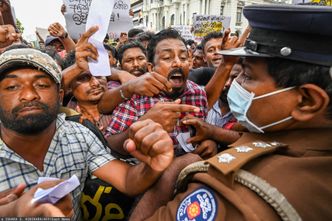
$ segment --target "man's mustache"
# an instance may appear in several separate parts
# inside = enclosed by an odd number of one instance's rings
[[[134,71],[138,71],[142,73],[145,73],[146,72],[145,69],[139,68],[135,69],[132,70]]]
[[[168,79],[169,79],[173,76],[172,75],[179,73],[183,76],[184,76],[184,73],[182,69],[180,68],[175,68],[177,69],[172,69],[174,70],[170,71],[168,75]]]
[[[43,110],[48,110],[49,108],[46,104],[36,101],[31,101],[33,102],[29,102],[23,103],[17,106],[12,110],[12,114],[17,115],[17,113],[21,111],[23,108],[30,107],[35,107],[39,108]]]

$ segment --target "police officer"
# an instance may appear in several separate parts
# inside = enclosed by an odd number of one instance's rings
[[[225,58],[232,56],[245,56],[243,64],[244,71],[232,83],[228,96],[230,108],[237,120],[253,133],[243,134],[241,138],[228,149],[208,160],[194,163],[182,171],[178,179],[176,196],[165,200],[159,192],[155,198],[152,193],[147,197],[143,197],[133,214],[132,220],[267,220],[332,220],[331,204],[332,200],[332,101],[332,27],[329,23],[332,19],[332,11],[331,7],[267,5],[254,5],[245,7],[244,14],[252,27],[252,31],[243,48],[239,48],[231,51],[221,51]],[[136,216],[138,210],[143,215]]]

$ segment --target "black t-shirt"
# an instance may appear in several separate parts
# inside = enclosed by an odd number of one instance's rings
[[[205,86],[209,81],[213,75],[215,71],[215,68],[209,67],[202,67],[195,69],[191,69],[189,73],[188,80],[190,80],[201,86]]]

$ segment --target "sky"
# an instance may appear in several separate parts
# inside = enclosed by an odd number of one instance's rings
[[[55,22],[59,22],[61,24],[65,27],[65,20],[60,10],[62,4],[62,0],[10,0],[11,5],[14,7],[16,17],[20,20],[23,25],[24,29],[23,37],[29,41],[36,39],[35,34],[36,27],[45,28],[47,29],[50,24]]]

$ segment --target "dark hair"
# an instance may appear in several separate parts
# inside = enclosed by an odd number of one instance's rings
[[[224,34],[221,32],[212,32],[210,33],[203,38],[201,42],[203,53],[205,48],[206,43],[212,39],[223,38]]]
[[[300,86],[307,83],[311,83],[316,85],[325,90],[328,95],[330,99],[330,103],[328,107],[328,118],[332,120],[332,81],[330,73],[330,67],[323,66],[319,65],[296,61],[288,60],[280,58],[270,58],[266,59],[268,68],[268,72],[274,80],[278,86],[283,88],[295,86]]]
[[[107,44],[104,44],[104,48],[109,52],[111,52],[113,58],[117,60],[118,54],[116,48]]]
[[[136,37],[136,40],[141,42],[144,41],[150,41],[154,35],[154,33],[150,32],[141,32],[143,33],[139,33]]]
[[[64,68],[63,63],[63,59],[61,57],[57,52],[55,49],[51,48],[46,48],[44,49],[40,49],[40,51],[47,54],[55,60],[53,61],[57,61],[55,62],[60,66],[63,71]]]
[[[136,41],[131,41],[127,43],[126,43],[119,48],[118,51],[118,59],[120,64],[122,64],[123,55],[126,50],[132,48],[140,48],[144,54],[145,56],[146,54],[146,50],[142,44],[140,42]]]
[[[191,39],[187,39],[189,40],[186,40],[186,45],[190,45],[191,46],[193,44],[195,44],[195,41]]]
[[[168,39],[176,39],[181,40],[184,44],[186,47],[186,43],[185,40],[181,37],[180,33],[177,30],[170,28],[166,29],[165,29],[154,35],[150,41],[147,48],[148,60],[149,62],[154,63],[155,49],[158,43],[163,40]]]
[[[141,29],[135,28],[133,28],[129,30],[128,33],[128,38],[133,38],[137,36],[135,35],[138,35],[140,33],[145,32]]]
[[[203,50],[203,48],[201,44],[198,44],[195,49],[195,51],[198,50]]]
[[[106,34],[104,39],[103,42],[106,43],[109,41],[109,34]]]

